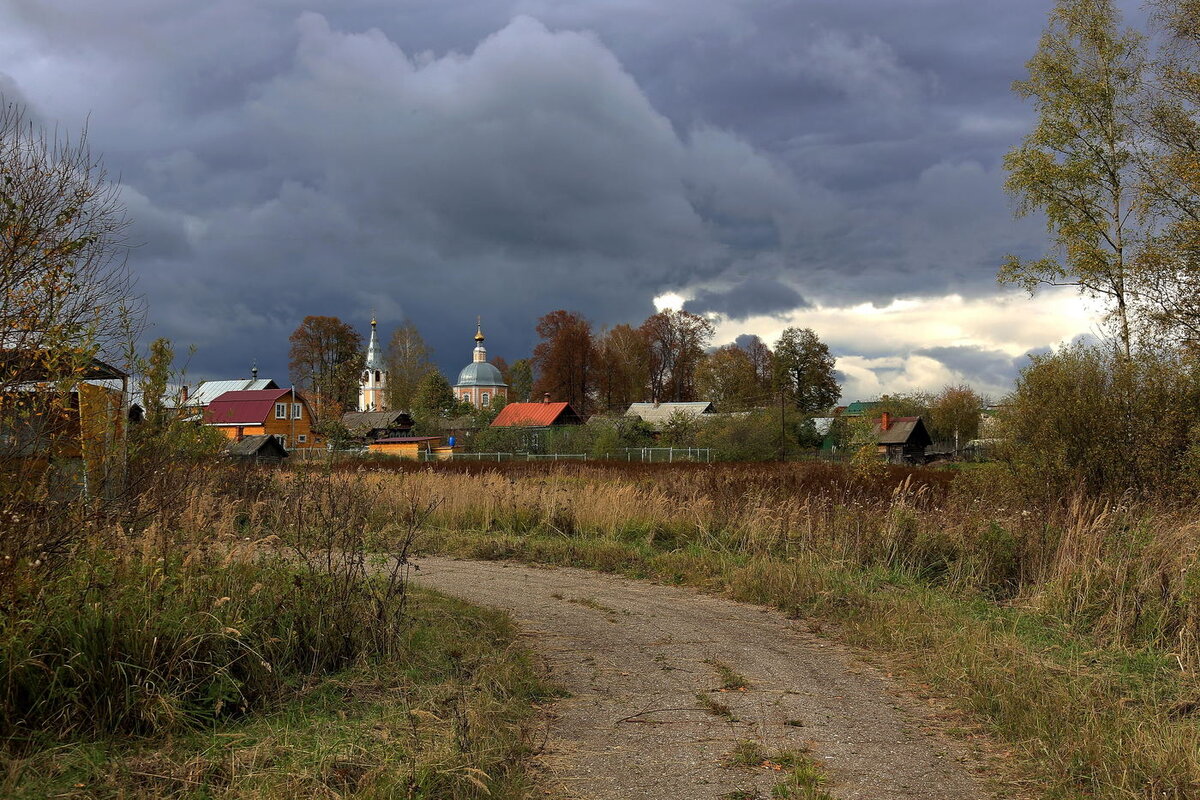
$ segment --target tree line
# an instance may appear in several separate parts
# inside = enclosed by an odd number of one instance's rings
[[[839,400],[840,391],[831,351],[811,329],[787,328],[772,348],[756,336],[743,336],[735,343],[711,350],[714,327],[707,318],[682,310],[664,310],[650,316],[640,325],[619,324],[601,331],[577,311],[557,310],[542,316],[534,325],[539,341],[530,356],[510,363],[499,357],[491,358],[509,388],[509,400],[525,401],[547,395],[556,401],[565,401],[584,414],[624,411],[633,402],[679,402],[708,400],[720,411],[741,411],[772,404],[782,395],[788,406],[809,415],[823,413]],[[333,316],[307,316],[290,336],[289,375],[294,385],[308,392],[323,419],[355,407],[364,361],[364,338],[349,324]],[[445,415],[468,410],[456,399],[450,382],[433,363],[433,351],[411,319],[395,329],[387,343],[385,358],[388,374],[386,393],[390,408]]]

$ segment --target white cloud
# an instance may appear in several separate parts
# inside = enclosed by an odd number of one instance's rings
[[[934,391],[949,383],[969,382],[979,390],[998,397],[1012,389],[1011,384],[999,380],[994,371],[980,372],[954,366],[922,352],[935,348],[959,349],[1014,359],[1013,370],[1026,352],[1068,341],[1080,334],[1097,331],[1101,316],[1099,309],[1068,289],[1048,291],[1031,298],[1022,293],[999,293],[993,296],[969,299],[956,295],[898,300],[882,307],[866,304],[844,307],[820,306],[798,311],[785,318],[761,317],[735,322],[720,320],[714,341],[724,345],[744,333],[753,333],[772,344],[786,326],[810,327],[836,353],[840,353],[837,366],[846,376],[842,394],[846,400],[865,399],[889,392]]]

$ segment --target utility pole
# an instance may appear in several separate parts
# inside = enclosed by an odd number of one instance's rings
[[[786,459],[786,427],[785,404],[785,387],[781,382],[780,389],[780,427],[779,450],[779,461],[783,463]]]

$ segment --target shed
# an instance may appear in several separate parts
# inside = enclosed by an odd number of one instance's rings
[[[232,458],[239,461],[265,462],[278,463],[289,455],[277,436],[267,434],[245,436],[240,440],[230,442],[226,447],[226,454]]]
[[[924,463],[926,448],[931,444],[932,440],[920,416],[892,418],[886,411],[872,429],[879,451],[890,463]]]
[[[434,443],[440,442],[442,437],[432,436],[418,436],[414,437],[394,437],[384,438],[368,442],[367,446],[370,453],[389,455],[416,460],[420,458],[421,454],[443,449],[434,447]]]

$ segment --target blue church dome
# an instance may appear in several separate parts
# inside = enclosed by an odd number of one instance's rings
[[[492,364],[485,362],[473,362],[462,369],[459,374],[456,386],[460,387],[471,386],[506,386],[499,370]]]

